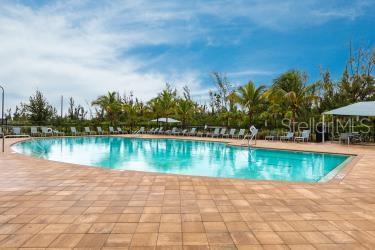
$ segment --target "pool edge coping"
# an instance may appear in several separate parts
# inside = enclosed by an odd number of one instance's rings
[[[333,183],[343,181],[358,160],[359,154],[352,154],[336,153],[320,151],[293,149],[285,149],[274,147],[268,147],[252,145],[253,148],[298,152],[303,152],[349,156],[347,159],[329,172],[319,180],[314,182],[273,180],[248,179],[244,178],[222,177],[205,176],[170,173],[162,173],[149,171],[131,170],[127,170],[103,168],[104,169],[114,171],[129,171],[156,174],[161,174],[183,176],[206,178],[218,178],[222,179],[250,181],[265,182],[287,183],[296,184],[303,184],[301,183],[316,185],[316,184]],[[244,144],[238,145],[227,141],[213,140],[206,140],[200,137],[186,138],[164,137],[151,137],[149,138],[119,135],[82,135],[78,136],[55,136],[53,137],[23,138],[18,141],[12,143],[8,146],[11,150],[11,153],[31,158],[36,159],[58,163],[69,164],[75,166],[80,166],[96,168],[101,168],[98,166],[93,166],[74,163],[64,162],[40,158],[27,155],[17,152],[11,148],[15,145],[27,141],[55,138],[68,138],[91,137],[112,137],[125,138],[148,139],[167,139],[178,140],[193,141],[212,142],[225,144],[226,146],[237,147],[248,147]],[[343,176],[338,176],[344,171],[346,172]]]

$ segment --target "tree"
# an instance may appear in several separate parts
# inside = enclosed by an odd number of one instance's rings
[[[132,102],[126,102],[122,104],[122,109],[123,113],[125,116],[127,120],[130,125],[130,129],[133,130],[134,125],[135,126],[138,119],[138,113],[137,106]]]
[[[346,67],[340,80],[338,84],[338,100],[340,100],[340,106],[346,105],[360,101],[371,100],[375,100],[375,80],[372,74],[374,68],[375,62],[375,49],[370,50],[362,48],[359,48],[354,54],[351,46],[350,48],[350,52],[348,61]]]
[[[166,86],[163,90],[151,103],[154,106],[156,113],[161,116],[156,118],[164,117],[168,117],[167,118],[172,115],[175,114],[177,92],[176,90],[171,88],[170,84],[166,84]]]
[[[49,104],[47,100],[40,91],[36,91],[35,95],[29,97],[29,103],[27,104],[22,104],[22,107],[25,112],[26,115],[33,124],[40,125],[46,124],[56,113],[56,110]]]
[[[156,98],[151,99],[148,103],[149,110],[152,115],[152,117],[156,117],[156,119],[158,119],[162,117],[162,109],[160,104],[160,100],[157,96]]]
[[[82,120],[86,118],[87,112],[84,108],[84,107],[80,105],[76,106],[73,97],[71,97],[69,98],[69,102],[68,115],[69,119],[74,120]]]
[[[75,102],[72,96],[71,98],[70,96],[69,100],[68,117],[72,120],[76,119],[75,118]]]
[[[104,111],[106,116],[112,125],[116,122],[121,111],[121,102],[118,93],[113,91],[114,92],[108,92],[108,94],[107,95],[103,95],[99,97],[94,101],[93,100],[92,105],[97,106],[98,106]]]
[[[290,112],[291,121],[292,125],[292,130],[295,131],[295,126],[296,118],[305,110],[311,109],[313,105],[313,101],[318,100],[318,96],[316,94],[317,84],[306,85],[307,78],[306,74],[295,70],[291,70],[281,75],[274,80],[273,85],[268,94],[275,98],[279,98],[280,102],[281,103],[285,104],[285,109]]]
[[[260,109],[263,103],[264,103],[264,99],[265,95],[264,95],[266,87],[263,85],[256,87],[254,83],[250,80],[247,84],[239,88],[237,94],[236,93],[237,101],[242,107],[243,109],[247,114],[251,125],[254,121],[254,115],[258,112],[260,112]]]
[[[192,116],[194,112],[194,104],[191,100],[183,98],[181,98],[177,100],[177,103],[176,108],[177,114],[182,123],[182,126],[186,126],[187,122],[188,123]]]
[[[210,94],[215,101],[214,101],[217,111],[220,112],[228,108],[229,103],[227,98],[229,94],[233,91],[233,87],[231,83],[228,80],[226,76],[218,72],[212,72],[212,77],[217,89],[214,91],[210,91]]]

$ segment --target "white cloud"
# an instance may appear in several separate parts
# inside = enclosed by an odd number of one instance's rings
[[[200,88],[199,81],[195,72],[182,70],[178,72],[159,72],[155,70],[148,72],[139,72],[140,68],[147,64],[132,56],[127,56],[125,51],[141,43],[148,44],[161,44],[173,41],[169,36],[159,36],[151,30],[147,31],[127,28],[117,31],[113,27],[109,27],[113,20],[121,17],[114,14],[117,10],[113,7],[103,12],[109,12],[114,15],[107,17],[98,16],[101,11],[95,10],[79,13],[75,13],[68,4],[64,5],[60,4],[34,9],[19,5],[3,5],[0,9],[0,32],[3,36],[0,40],[0,78],[7,92],[6,99],[7,107],[12,107],[20,101],[26,101],[28,96],[34,93],[36,89],[43,91],[50,100],[57,106],[60,95],[75,97],[80,103],[84,104],[85,100],[91,100],[99,95],[111,90],[128,91],[134,90],[135,94],[144,99],[148,99],[153,96],[164,87],[166,82],[172,82],[179,86],[190,81],[192,88]]]
[[[226,73],[230,77],[235,77],[250,76],[263,75],[270,76],[275,74],[279,72],[275,71],[265,70],[247,69],[249,70],[245,70],[233,72]]]
[[[158,58],[141,58],[130,51],[140,46],[163,45],[187,45],[197,40],[214,44],[220,39],[220,34],[215,32],[218,25],[229,25],[237,18],[246,18],[250,23],[243,23],[244,27],[249,30],[258,27],[266,27],[270,29],[279,29],[294,26],[319,23],[338,18],[355,18],[363,12],[363,6],[369,5],[355,3],[340,8],[340,15],[335,10],[335,6],[330,0],[325,8],[317,1],[270,1],[266,2],[258,0],[248,1],[237,0],[205,1],[173,1],[120,0],[116,1],[59,1],[53,2],[47,1],[47,5],[37,6],[29,6],[12,1],[3,1],[0,7],[0,79],[7,92],[7,107],[11,107],[24,100],[37,89],[43,91],[54,104],[58,104],[60,95],[75,97],[80,104],[110,90],[132,91],[143,99],[147,99],[155,95],[167,82],[174,83],[179,87],[187,83],[198,97],[206,90],[200,81],[203,72],[191,65],[184,68],[168,69],[150,68],[148,62],[166,59],[162,57]],[[268,74],[269,70],[261,70],[254,71],[232,72],[234,76],[261,74]],[[219,24],[209,24],[205,21],[210,18]]]

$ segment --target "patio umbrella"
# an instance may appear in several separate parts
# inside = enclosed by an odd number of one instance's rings
[[[161,118],[157,119],[154,119],[150,121],[152,122],[156,122],[171,123],[179,123],[181,122],[177,120],[172,118]]]

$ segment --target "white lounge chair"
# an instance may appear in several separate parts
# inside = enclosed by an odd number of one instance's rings
[[[70,130],[71,128],[71,134],[74,136],[81,135],[82,133],[77,131],[75,127],[71,127]]]
[[[222,128],[219,136],[224,137],[225,137],[227,129],[226,128]]]
[[[64,136],[65,134],[65,133],[58,130],[54,130],[52,131],[53,135],[58,136]]]
[[[273,131],[271,131],[269,135],[265,136],[265,140],[268,141],[273,141],[277,138],[277,134]]]
[[[151,128],[151,129],[144,133],[151,134],[154,132],[155,128]]]
[[[219,137],[220,135],[220,128],[215,128],[214,132],[211,134],[210,133],[211,137]]]
[[[159,130],[159,128],[157,128],[153,130],[154,131],[150,133],[152,134],[157,134]]]
[[[52,128],[45,127],[41,127],[42,135],[43,136],[47,137],[48,136],[53,136],[53,132]]]
[[[160,127],[157,133],[160,134],[164,134],[164,128],[162,127]]]
[[[109,133],[112,134],[118,134],[118,131],[115,131],[113,127],[109,126]]]
[[[179,131],[179,135],[185,136],[188,132],[188,131],[189,130],[186,129],[182,130],[180,133]]]
[[[232,138],[233,138],[234,134],[235,136],[236,129],[230,129],[229,133],[228,134],[224,134],[223,137]]]
[[[292,141],[294,136],[294,133],[292,132],[287,132],[286,135],[282,136],[280,136],[280,141]]]
[[[344,142],[345,143],[350,144],[352,136],[352,134],[350,133],[341,133],[339,137],[339,141],[340,143]]]
[[[41,133],[39,132],[37,127],[31,127],[30,130],[30,135],[33,136],[41,136]]]
[[[84,127],[84,130],[85,134],[89,135],[93,135],[96,133],[93,131],[91,131],[90,127]]]
[[[295,143],[297,141],[308,142],[310,138],[310,130],[303,130],[302,134],[300,135],[302,136],[298,136],[294,138]]]
[[[190,132],[187,133],[188,136],[194,136],[198,133],[196,133],[196,128],[192,128]]]
[[[165,134],[172,135],[172,134],[176,134],[177,130],[178,132],[177,127],[173,127],[172,130],[169,130],[165,132]]]
[[[125,131],[122,130],[121,127],[117,127],[117,130],[119,134],[125,134]]]
[[[135,134],[141,134],[145,133],[145,127],[141,127],[138,131],[135,132]],[[149,132],[151,132],[154,130],[152,129],[153,130]]]
[[[172,130],[171,134],[174,135],[180,135],[181,131],[180,130],[176,128],[174,132],[172,128]]]
[[[245,129],[240,129],[238,133],[238,134],[233,135],[232,139],[233,138],[235,138],[239,139],[244,137],[245,135]]]
[[[97,134],[99,135],[103,135],[104,133],[104,132],[101,127],[97,127]]]
[[[360,143],[362,142],[362,138],[360,133],[358,132],[352,132],[351,137],[352,135],[351,141],[354,143]]]

